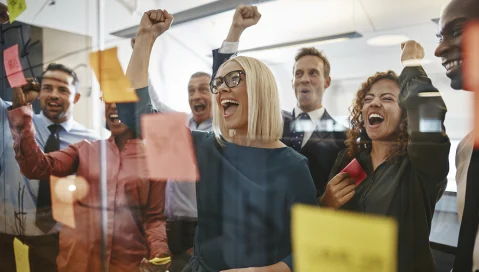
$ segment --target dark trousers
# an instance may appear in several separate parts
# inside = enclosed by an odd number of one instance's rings
[[[188,262],[191,257],[191,253],[187,251],[192,248],[193,248],[194,236],[197,223],[196,221],[189,221],[178,220],[174,221],[167,221],[167,235],[169,248],[172,254],[172,262],[169,268],[169,272],[181,272]]]
[[[31,272],[57,272],[56,258],[57,258],[59,251],[59,234],[54,234],[39,236],[17,236],[5,234],[0,234],[0,265],[1,271],[8,272],[16,272],[15,254],[14,253],[13,241],[15,237],[25,244],[29,246],[29,263]]]

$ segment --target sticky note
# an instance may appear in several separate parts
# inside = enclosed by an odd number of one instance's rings
[[[163,265],[168,263],[171,262],[171,257],[164,257],[162,258],[156,258],[149,260],[150,263],[154,265]]]
[[[187,115],[183,113],[176,113],[175,112],[162,114],[150,114],[143,116],[141,122],[142,134],[146,144],[147,164],[150,177],[160,179],[172,179],[180,181],[198,181],[199,175],[191,137],[191,132],[186,126]]]
[[[30,272],[29,259],[29,249],[28,245],[25,244],[16,238],[15,237],[13,243],[15,256],[16,270],[18,272]]]
[[[463,83],[464,89],[474,92],[473,126],[474,128],[474,145],[475,149],[479,149],[479,21],[472,21],[466,25],[463,35],[463,72]]]
[[[55,176],[51,176],[50,179],[51,201],[52,203],[52,214],[54,219],[64,225],[75,229],[74,203],[77,198],[76,191],[79,190],[85,190],[82,186],[75,183],[75,176],[71,177],[61,178]]]
[[[24,85],[27,83],[23,73],[23,69],[20,62],[19,57],[18,44],[10,47],[4,51],[4,64],[6,72],[7,77],[11,87],[16,87]]]
[[[295,271],[327,271],[342,272],[359,271],[392,272],[397,271],[397,224],[393,219],[379,216],[367,216],[362,214],[346,212],[304,205],[295,205],[292,209],[292,231],[294,267]]]
[[[134,89],[132,88],[131,83],[126,77],[122,69],[119,61],[117,57],[117,47],[109,49],[90,53],[89,58],[90,64],[100,85],[101,90],[103,93],[103,100],[108,103],[137,102],[138,98]]]
[[[8,11],[9,13],[10,23],[11,23],[20,15],[25,11],[27,7],[25,1],[26,0],[7,0]]]
[[[354,159],[340,172],[345,172],[349,174],[350,176],[356,180],[356,186],[360,184],[367,176],[367,175],[359,163],[356,159]]]

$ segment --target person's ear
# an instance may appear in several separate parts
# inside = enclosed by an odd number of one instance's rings
[[[81,96],[81,95],[78,91],[77,93],[76,91],[75,96],[73,103],[76,104],[79,100]]]
[[[329,88],[329,87],[331,83],[331,78],[332,77],[328,76],[325,81],[324,86],[325,91],[327,88]]]

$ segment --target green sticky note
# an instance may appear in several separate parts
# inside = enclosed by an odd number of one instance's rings
[[[26,0],[7,0],[10,23],[11,23],[20,15],[25,11],[27,7],[25,1]]]
[[[28,245],[23,244],[21,241],[16,238],[14,238],[14,243],[13,241],[14,247],[15,259],[17,272],[30,272],[29,257],[29,249]]]

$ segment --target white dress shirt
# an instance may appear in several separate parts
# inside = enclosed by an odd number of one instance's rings
[[[469,168],[470,162],[472,156],[474,141],[473,133],[471,132],[459,143],[456,154],[456,166],[457,170],[456,174],[457,192],[457,205],[458,211],[459,221],[461,223],[464,209],[466,188],[467,180],[467,173]],[[476,234],[475,244],[473,254],[473,267],[472,271],[476,271],[479,267],[479,235]]]
[[[308,142],[316,128],[324,114],[326,108],[322,107],[318,109],[306,113],[310,116],[310,120],[304,120],[305,122],[310,123],[306,126],[302,126],[305,128],[304,131],[304,135],[301,148],[302,147]],[[296,104],[294,111],[295,109],[295,120],[303,112]]]

